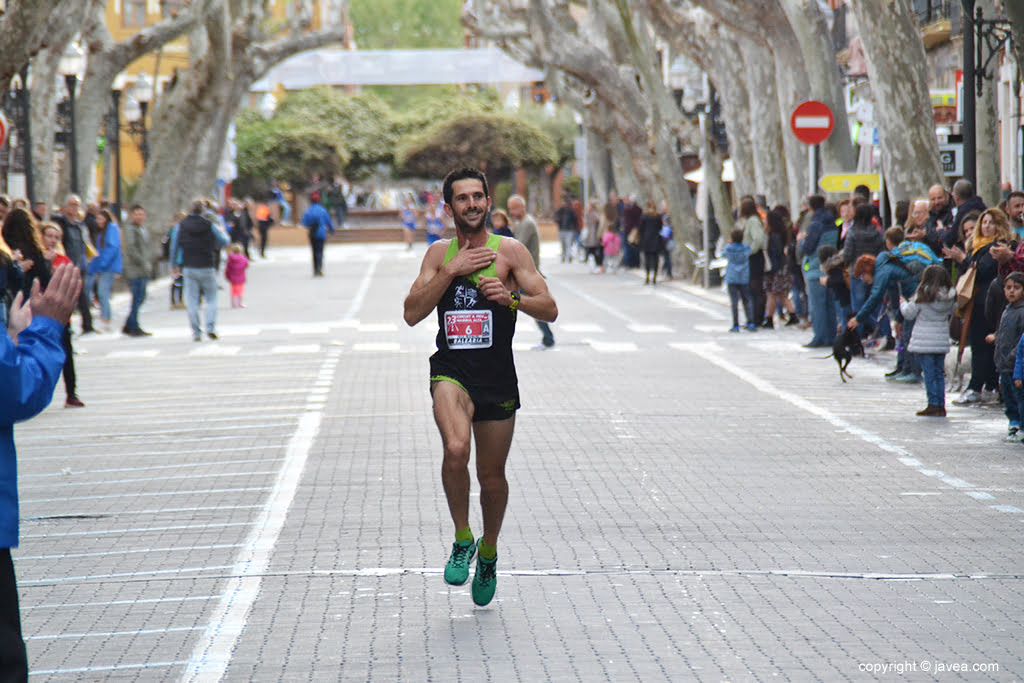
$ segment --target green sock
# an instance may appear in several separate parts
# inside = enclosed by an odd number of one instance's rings
[[[481,538],[478,547],[478,551],[480,556],[488,560],[496,558],[496,553],[497,547],[488,543]]]
[[[455,537],[456,542],[473,542],[474,538],[470,527],[468,526],[463,529],[456,530]]]

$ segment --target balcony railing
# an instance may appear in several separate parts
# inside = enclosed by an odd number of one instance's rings
[[[913,5],[920,25],[924,26],[933,22],[944,20],[951,20],[959,16],[961,10],[961,6],[958,0],[914,0]]]

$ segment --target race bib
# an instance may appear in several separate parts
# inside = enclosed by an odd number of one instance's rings
[[[445,326],[448,349],[453,350],[491,348],[493,339],[493,327],[492,310],[454,310],[445,313]]]

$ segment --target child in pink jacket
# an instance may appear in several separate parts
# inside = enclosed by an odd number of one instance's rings
[[[232,243],[229,248],[229,254],[227,259],[224,273],[226,278],[231,284],[231,308],[246,308],[242,301],[246,280],[246,272],[249,262],[243,253],[243,249],[241,243]]]

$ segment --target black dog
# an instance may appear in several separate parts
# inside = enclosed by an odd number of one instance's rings
[[[831,357],[835,359],[839,368],[841,380],[846,384],[846,377],[852,378],[851,374],[847,372],[847,367],[854,356],[864,356],[864,349],[859,335],[857,329],[849,329],[844,324],[842,332],[838,336],[833,346],[833,352],[828,356],[818,358],[822,359]]]

